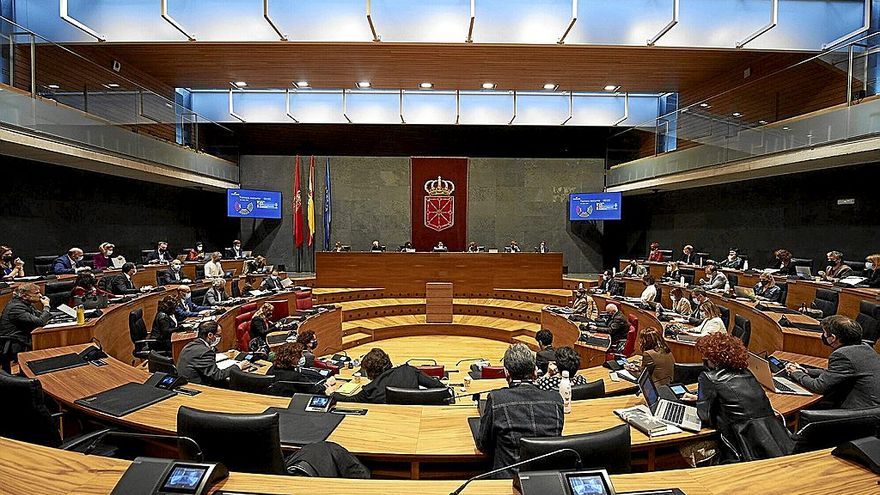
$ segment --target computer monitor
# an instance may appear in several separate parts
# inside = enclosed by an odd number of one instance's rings
[[[812,278],[811,269],[809,266],[795,266],[795,268],[797,275],[803,278]]]

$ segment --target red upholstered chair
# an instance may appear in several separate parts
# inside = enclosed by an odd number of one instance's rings
[[[249,347],[250,337],[250,329],[251,323],[249,319],[244,321],[236,326],[236,342],[238,350],[247,351]]]
[[[252,302],[250,303],[245,304],[239,309],[239,314],[242,314],[255,311],[257,308],[257,304],[256,302]]]
[[[637,333],[639,329],[639,321],[637,315],[633,313],[629,313],[631,314],[627,315],[627,320],[630,326],[634,328]]]
[[[427,375],[440,379],[444,378],[445,374],[445,365],[421,365],[416,368],[421,371]]]
[[[628,331],[626,339],[625,344],[621,353],[625,356],[628,357],[632,356],[635,350],[636,340],[638,332],[637,326],[630,325],[629,331]]]
[[[268,302],[273,305],[273,311],[271,320],[274,322],[286,317],[289,316],[289,306],[287,300],[274,300]]]
[[[295,293],[296,300],[295,298],[296,307],[297,311],[309,310],[313,307],[312,298],[312,294],[310,290],[308,291],[299,291]]]
[[[505,378],[504,366],[486,366],[482,368],[481,375],[481,379],[490,379]]]

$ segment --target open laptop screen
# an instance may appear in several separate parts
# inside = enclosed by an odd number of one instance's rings
[[[650,370],[645,369],[642,372],[638,379],[638,386],[641,392],[644,396],[647,404],[652,413],[656,412],[657,403],[659,402],[659,394],[651,379]]]

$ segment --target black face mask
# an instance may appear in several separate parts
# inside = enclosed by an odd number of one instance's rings
[[[830,347],[831,345],[831,343],[829,342],[827,337],[825,333],[823,332],[820,337],[823,344]]]
[[[314,350],[315,349],[316,349],[318,345],[318,341],[316,340],[315,340],[310,343],[310,349]]]
[[[11,255],[4,255],[1,259],[5,262],[10,262],[13,260],[13,256]]]

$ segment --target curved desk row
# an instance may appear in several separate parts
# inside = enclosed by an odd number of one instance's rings
[[[678,487],[688,495],[728,495],[762,493],[793,494],[797,493],[866,495],[878,493],[877,476],[865,468],[852,462],[832,456],[828,449],[814,452],[761,461],[695,469],[610,476],[616,491],[640,491]],[[130,461],[79,454],[0,438],[0,484],[8,495],[108,495],[130,465]],[[447,495],[463,482],[458,480],[436,481],[358,480],[257,475],[234,472],[218,485],[219,489],[244,493],[284,494],[299,493],[356,493],[362,495],[381,495],[411,493],[426,495]],[[511,480],[484,480],[473,482],[465,493],[476,495],[514,495]]]

